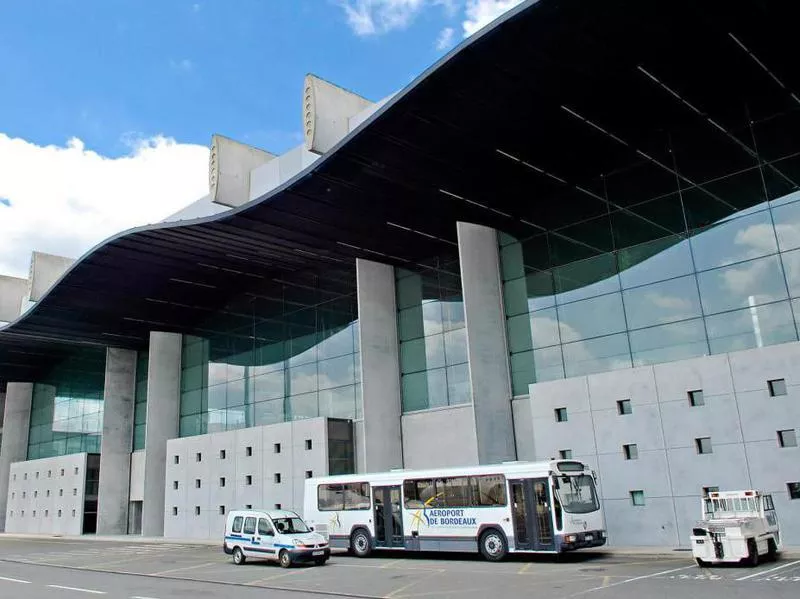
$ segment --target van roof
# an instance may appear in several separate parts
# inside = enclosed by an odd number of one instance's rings
[[[255,514],[260,515],[265,514],[273,519],[289,517],[299,517],[297,513],[292,511],[280,509],[264,509],[252,508],[254,509],[234,510],[229,511],[229,515],[250,515]]]

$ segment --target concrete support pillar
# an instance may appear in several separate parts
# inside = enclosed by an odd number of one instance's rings
[[[511,386],[497,236],[495,230],[480,225],[458,222],[457,227],[468,349],[469,369],[477,436],[479,464],[487,464],[516,459],[516,453],[511,398]]]
[[[101,535],[123,535],[127,533],[130,477],[130,456],[132,449],[132,444],[136,374],[136,351],[116,348],[107,348],[106,355],[104,394],[103,433],[101,446],[99,490],[98,495],[98,519],[97,532]]]
[[[149,349],[146,430],[147,439],[145,449],[144,494],[142,517],[142,535],[148,537],[163,536],[165,511],[165,484],[167,449],[167,441],[179,436],[179,423],[182,335],[173,333],[151,332]]]
[[[0,531],[5,532],[10,467],[12,463],[26,460],[27,456],[28,440],[33,389],[33,383],[16,383],[7,383],[4,413],[4,421],[2,441],[0,448]]]
[[[401,402],[400,375],[394,269],[389,265],[358,259],[356,263],[357,276],[360,347],[364,425],[363,438],[359,440],[364,458],[363,465],[367,472],[383,471],[403,466],[401,427]]]

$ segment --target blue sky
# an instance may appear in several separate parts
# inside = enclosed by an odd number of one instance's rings
[[[310,71],[375,101],[402,87],[445,52],[436,42],[443,29],[453,28],[453,43],[463,38],[464,1],[400,0],[377,2],[322,0],[55,0],[5,1],[0,7],[0,131],[42,145],[78,137],[91,148],[111,157],[129,151],[123,142],[129,135],[149,136],[161,133],[187,143],[207,144],[215,131],[278,152],[297,144],[300,127],[300,98],[303,76]],[[378,31],[359,35],[347,17],[358,13],[371,15]],[[394,10],[383,29],[381,11]]]

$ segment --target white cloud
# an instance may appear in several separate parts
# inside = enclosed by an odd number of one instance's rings
[[[171,59],[169,63],[171,68],[178,71],[187,72],[187,73],[193,71],[195,66],[193,62],[189,58],[186,58],[178,60]]]
[[[472,35],[485,26],[493,21],[507,11],[522,3],[523,0],[467,0],[466,11],[466,18],[462,24],[465,38]]]
[[[340,0],[340,5],[344,9],[348,24],[357,35],[364,36],[383,34],[396,29],[404,29],[410,24],[425,5],[427,0]]]
[[[447,27],[441,31],[438,37],[436,42],[436,46],[437,50],[442,51],[450,48],[453,44],[454,32],[453,28]]]
[[[109,158],[87,149],[81,140],[73,138],[64,146],[40,146],[20,138],[12,138],[0,132],[0,197],[10,200],[10,206],[0,206],[0,274],[27,277],[31,250],[36,250],[76,258],[105,238],[130,227],[157,222],[208,193],[208,149],[203,146],[178,143],[173,139],[160,136],[128,142],[132,150],[126,156]]]

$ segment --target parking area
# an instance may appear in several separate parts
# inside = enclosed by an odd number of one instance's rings
[[[767,593],[774,597],[797,597],[800,592],[800,560],[783,559],[753,568],[729,567],[701,569],[694,565],[690,554],[677,552],[663,555],[623,555],[607,552],[573,553],[558,559],[548,556],[516,557],[500,563],[487,563],[476,555],[406,555],[393,553],[362,559],[336,553],[325,567],[301,566],[286,570],[268,562],[251,562],[238,567],[217,547],[184,544],[107,542],[95,540],[23,539],[1,537],[0,542],[0,580],[13,574],[16,565],[66,568],[79,571],[197,582],[212,585],[237,585],[296,591],[309,596],[324,595],[393,598],[465,596],[507,597],[517,593],[547,592],[550,597],[564,598],[591,595],[599,597],[661,597],[693,593],[722,598]]]

